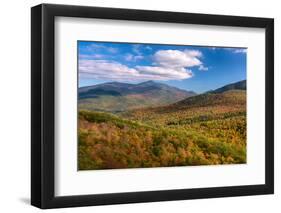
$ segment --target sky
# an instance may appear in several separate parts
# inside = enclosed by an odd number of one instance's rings
[[[227,84],[246,79],[246,64],[247,48],[241,48],[212,47],[181,45],[153,44],[122,43],[109,42],[77,41],[78,55],[79,87],[94,85],[107,82],[111,82],[138,83],[151,80],[163,83],[186,90],[201,93],[221,87]]]

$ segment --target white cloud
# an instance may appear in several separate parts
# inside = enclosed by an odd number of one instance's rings
[[[160,66],[177,68],[186,67],[192,67],[201,65],[203,63],[198,58],[202,56],[201,52],[197,51],[189,50],[182,51],[176,50],[158,50],[154,55],[154,59],[156,64]]]
[[[142,46],[138,44],[134,44],[133,46],[132,44],[132,51],[134,54],[129,53],[124,56],[124,59],[129,62],[135,62],[144,58],[144,57],[140,49],[141,47]]]
[[[104,55],[100,54],[79,54],[79,58],[82,59],[100,59],[104,57]]]
[[[115,61],[104,60],[86,59],[79,59],[79,73],[80,77],[100,79],[116,80],[121,81],[132,81],[155,80],[179,80],[191,78],[193,74],[190,68],[197,66],[199,70],[208,70],[208,68],[203,65],[199,58],[202,57],[202,52],[195,50],[186,50],[182,51],[176,50],[159,50],[152,57],[153,61],[152,65],[145,66],[141,65],[136,66],[131,68],[125,65]],[[144,57],[140,55],[127,54],[125,57],[125,60],[130,61],[135,61]]]
[[[124,57],[126,61],[134,62],[138,60],[140,60],[144,58],[144,56],[140,55],[126,54]]]
[[[84,47],[87,51],[91,52],[96,51],[100,51],[100,50],[109,52],[110,53],[117,53],[118,51],[118,49],[117,48],[109,47],[106,46],[102,44],[98,44],[92,43],[91,45]]]
[[[154,50],[149,46],[145,46],[145,49],[150,51]]]
[[[79,63],[79,72],[82,73],[92,74],[94,76],[100,76],[102,77],[107,76],[111,77],[111,75],[133,75],[137,74],[136,70],[128,67],[119,63],[113,61],[101,60],[80,60]]]
[[[124,56],[125,60],[128,61],[133,61],[133,57],[135,57],[131,54],[128,54]]]
[[[116,80],[125,81],[130,81],[153,80],[173,80],[186,79],[192,77],[192,73],[190,70],[182,69],[173,69],[164,67],[148,66],[137,66],[133,68],[130,68],[125,65],[119,63],[114,61],[98,60],[79,60],[79,73],[80,77],[100,79]]]
[[[134,56],[134,60],[137,61],[135,60],[140,60],[144,58],[144,56],[140,55],[136,55],[138,56]]]
[[[198,57],[198,58],[202,57],[202,52],[201,52],[197,50],[184,50],[184,52],[187,56],[194,57]]]
[[[142,55],[140,48],[142,46],[138,44],[134,44],[133,46],[132,44],[132,50],[135,54],[140,55]]]
[[[100,49],[104,48],[104,45],[100,44],[97,44],[93,43],[88,46],[86,47],[91,48]]]
[[[202,65],[200,65],[198,69],[201,71],[208,71],[209,68]]]
[[[189,78],[193,76],[193,74],[191,71],[184,68],[176,69],[171,68],[167,67],[148,66],[147,66],[136,66],[136,68],[139,72],[141,74],[149,75],[153,75],[154,77],[161,76],[162,79],[165,80],[178,80],[185,79]]]

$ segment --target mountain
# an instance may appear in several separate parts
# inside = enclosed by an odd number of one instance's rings
[[[192,108],[199,107],[197,108],[204,107],[213,107],[217,106],[221,108],[225,107],[228,108],[228,107],[233,108],[236,106],[243,106],[243,108],[246,104],[246,92],[242,90],[229,90],[224,92],[218,93],[207,93],[188,98],[180,101],[169,106],[171,107],[180,110],[178,109],[188,108]]]
[[[79,100],[79,153],[78,166],[79,170],[126,168],[202,165],[233,164],[247,164],[247,123],[246,100],[246,90],[236,89],[243,87],[229,86],[222,87],[224,91],[213,93],[209,92],[190,97],[165,105],[150,105],[157,96],[151,96],[152,90],[164,100],[169,96],[165,94],[173,94],[179,91],[166,85],[158,84],[154,82],[145,82],[134,86],[112,83],[98,87],[84,89],[82,96],[85,97],[87,92],[92,89],[103,89],[98,91],[103,95],[97,95],[97,98],[83,98]],[[112,108],[116,108],[116,104],[128,104],[130,99],[142,104],[136,105],[138,109],[128,107],[126,111],[113,114],[108,112],[86,111],[80,110],[82,106],[80,101],[89,100],[97,100],[95,107],[109,106],[102,102],[103,98],[112,102]],[[131,98],[140,95],[143,101],[149,100],[146,107],[141,108],[137,106],[145,106],[144,102]],[[149,94],[150,98],[144,99],[144,94]],[[132,87],[132,91],[128,91],[128,87]],[[111,89],[105,91],[110,85]]]
[[[148,81],[137,84],[132,84],[116,82],[112,82],[96,85],[79,88],[79,109],[95,110],[100,111],[116,112],[120,112],[133,109],[145,107],[160,106],[169,104],[174,103],[189,97],[196,95],[196,93],[189,91],[182,90],[162,83],[158,83],[153,81]]]
[[[133,110],[126,113],[126,116],[131,117],[138,117],[138,115],[147,115],[143,118],[163,116],[166,114],[171,117],[171,114],[176,112],[180,114],[179,116],[181,117],[185,115],[185,112],[194,112],[194,114],[201,114],[202,111],[206,111],[206,113],[220,112],[227,112],[239,110],[245,111],[246,103],[246,80],[226,85],[212,91],[197,95],[191,96],[174,103],[163,106],[154,107],[150,107],[146,108]]]
[[[209,92],[214,93],[220,93],[230,90],[246,90],[246,80],[244,80],[234,83],[226,85],[215,90]]]
[[[242,90],[231,90],[220,93],[206,93],[187,98],[178,102],[164,106],[143,108],[129,111],[124,115],[127,117],[134,118],[138,117],[143,116],[142,119],[155,118],[160,117],[164,118],[165,116],[170,117],[176,117],[172,115],[176,112],[178,118],[182,117],[184,120],[186,113],[190,114],[190,113],[194,116],[201,114],[215,114],[226,113],[234,111],[246,111],[246,92]]]

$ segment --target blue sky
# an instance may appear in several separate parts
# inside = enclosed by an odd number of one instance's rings
[[[150,80],[160,82],[186,90],[191,90],[199,93],[218,88],[227,84],[246,79],[246,55],[247,49],[243,48],[231,48],[177,45],[116,43],[108,42],[78,41],[78,59],[79,87],[114,81],[130,83],[137,83]]]

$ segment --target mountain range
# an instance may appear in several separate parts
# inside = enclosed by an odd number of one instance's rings
[[[78,116],[79,120],[79,144],[78,166],[79,170],[127,168],[139,168],[173,166],[206,165],[229,164],[242,164],[247,163],[247,113],[246,80],[245,83],[238,82],[233,84],[226,85],[215,90],[200,94],[191,93],[192,97],[186,97],[190,94],[172,87],[154,82],[146,82],[134,85],[113,82],[80,89],[79,110]],[[178,94],[177,98],[174,98],[173,94]],[[169,98],[168,102],[165,97]]]
[[[152,81],[147,81],[138,84],[134,84],[115,82],[104,83],[98,85],[90,86],[79,88],[79,109],[95,110],[100,111],[120,112],[132,109],[155,106],[160,106],[170,104],[184,99],[193,96],[197,94],[192,91],[188,91],[179,89],[165,84]]]
[[[197,104],[201,105],[205,103],[208,104],[210,101],[218,103],[226,96],[219,94],[234,90],[246,90],[246,79],[235,83],[229,84],[214,90],[199,95],[192,91],[182,90],[165,84],[152,81],[148,81],[137,84],[133,84],[116,82],[112,82],[79,88],[79,109],[114,112],[121,112],[147,107],[159,107],[168,105],[177,106],[185,106],[191,104]]]

